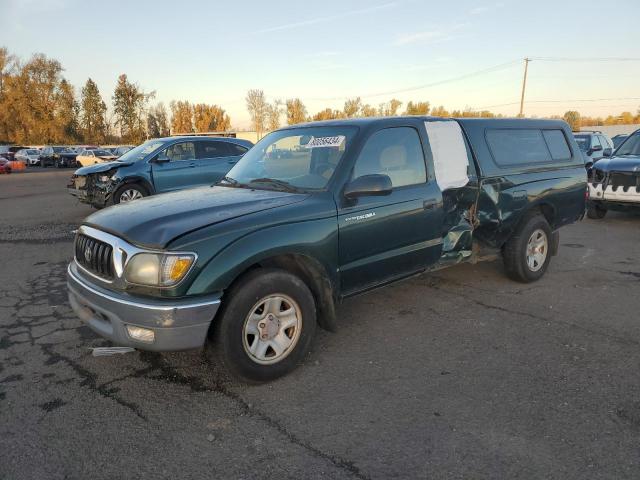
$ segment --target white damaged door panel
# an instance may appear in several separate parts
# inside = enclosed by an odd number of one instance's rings
[[[443,260],[447,259],[457,261],[471,255],[474,211],[477,199],[477,183],[470,181],[469,172],[475,170],[467,148],[461,127],[456,121],[425,121],[425,128],[427,133],[432,154],[436,181],[442,193],[444,212],[443,243]]]

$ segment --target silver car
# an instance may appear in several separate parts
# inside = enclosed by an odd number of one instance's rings
[[[26,166],[34,166],[39,164],[40,162],[39,158],[40,152],[38,149],[22,149],[15,153],[15,160],[23,162]]]

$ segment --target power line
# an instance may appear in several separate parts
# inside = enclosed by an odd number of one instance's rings
[[[640,97],[620,97],[616,98],[607,98],[585,99],[559,99],[537,100],[530,100],[526,102],[527,104],[532,103],[574,103],[587,102],[610,101],[617,101],[636,100],[640,100]],[[508,103],[496,104],[479,107],[474,110],[479,110],[498,107],[518,105],[520,102],[510,102]]]
[[[640,61],[640,57],[529,57],[533,60],[539,61],[560,62],[627,62],[631,62]]]
[[[455,77],[430,83],[412,87],[389,91],[373,93],[365,95],[357,95],[362,98],[367,98],[397,94],[437,86],[462,80],[489,73],[506,69],[520,62],[520,60],[515,60],[480,70],[479,70]],[[307,100],[316,101],[329,101],[342,100],[352,98],[348,96],[342,96],[340,97],[326,97],[310,98]]]

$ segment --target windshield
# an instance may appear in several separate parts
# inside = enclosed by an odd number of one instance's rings
[[[159,148],[163,146],[163,142],[153,141],[148,141],[130,150],[117,159],[117,161],[124,162],[134,162],[145,159],[147,155],[153,152]]]
[[[325,188],[357,130],[355,127],[337,126],[335,127],[313,127],[289,129],[273,132],[265,137],[246,153],[230,171],[226,183],[236,183],[258,188],[276,189],[287,187],[304,190],[320,190]]]
[[[55,153],[59,153],[65,150],[65,147],[52,147],[54,152]]]
[[[25,152],[29,155],[35,155],[39,153],[39,151],[37,150],[30,149]]]
[[[640,155],[640,131],[628,137],[618,148],[615,153],[615,155]]]
[[[580,150],[584,152],[585,152],[589,149],[590,145],[590,136],[588,135],[577,135],[575,136],[574,136]]]

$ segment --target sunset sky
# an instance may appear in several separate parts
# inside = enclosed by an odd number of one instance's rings
[[[156,100],[167,103],[173,99],[220,104],[228,112],[236,129],[249,126],[244,97],[249,88],[263,89],[270,100],[301,97],[310,114],[327,107],[341,108],[346,97],[361,96],[364,102],[374,105],[391,99],[426,101],[452,109],[486,109],[512,116],[518,113],[524,56],[532,57],[525,107],[525,115],[548,115],[574,109],[588,115],[603,115],[628,110],[635,112],[640,105],[639,1],[635,0],[602,2],[514,1],[493,2],[392,0],[348,1],[327,0],[313,4],[297,1],[245,2],[151,1],[0,0],[0,43],[25,60],[37,51],[59,60],[65,69],[64,75],[78,88],[90,77],[96,81],[108,105],[119,73],[125,73],[147,91],[156,90]]]

